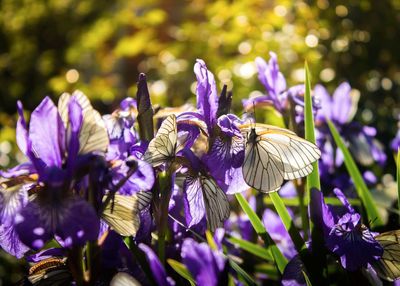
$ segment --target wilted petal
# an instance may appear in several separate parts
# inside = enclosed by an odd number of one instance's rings
[[[197,107],[200,112],[204,117],[204,119],[210,129],[215,124],[217,108],[218,108],[218,98],[214,75],[208,70],[206,65],[204,61],[198,58],[194,67],[194,71],[196,75],[197,81],[197,87],[196,91],[197,97]]]
[[[335,120],[340,123],[343,124],[349,121],[351,118],[350,119],[352,108],[352,100],[350,94],[351,89],[350,85],[346,82],[344,82],[338,86],[333,95],[332,116],[332,120]]]
[[[165,270],[158,258],[151,248],[146,245],[142,243],[140,245],[139,243],[139,248],[143,251],[146,256],[148,262],[153,275],[158,285],[162,286],[166,286],[175,285],[175,283],[171,278],[167,277],[166,271]]]
[[[14,224],[8,223],[2,223],[0,226],[0,247],[5,251],[19,259],[20,258],[22,258],[25,253],[29,250],[29,248],[21,242],[17,234],[13,225]]]
[[[46,97],[36,109],[32,112],[29,133],[29,137],[32,143],[32,147],[36,155],[48,166],[54,166],[61,167],[62,163],[62,160],[65,148],[65,128],[60,116],[56,107],[49,97]]]

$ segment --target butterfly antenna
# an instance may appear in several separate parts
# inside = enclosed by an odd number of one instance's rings
[[[181,222],[173,216],[170,214],[167,215],[172,219],[179,225],[184,228],[188,231],[190,232],[200,240],[204,242],[207,242],[203,237],[191,229],[186,226]]]

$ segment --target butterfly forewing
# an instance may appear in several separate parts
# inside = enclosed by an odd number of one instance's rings
[[[148,148],[143,159],[155,167],[167,162],[175,156],[177,143],[177,134],[176,115],[170,115],[163,121],[159,129],[155,138],[150,141]]]
[[[400,278],[400,230],[396,230],[383,233],[376,236],[375,238],[379,243],[382,247],[384,251],[382,256],[379,260],[372,263],[374,269],[380,277],[384,279],[389,281],[393,281]]]
[[[225,220],[229,217],[230,209],[228,200],[226,195],[220,187],[216,183],[213,179],[205,176],[201,176],[201,181],[203,192],[204,204],[205,204],[207,220],[208,228],[213,232],[217,227],[222,227]]]
[[[252,187],[266,193],[279,190],[284,180],[289,180],[306,176],[313,171],[312,163],[319,159],[320,155],[320,151],[317,146],[297,136],[291,131],[277,127],[266,125],[258,125],[254,128],[250,128],[248,125],[241,125],[241,132],[247,132],[244,164],[242,168],[244,178],[247,184]]]

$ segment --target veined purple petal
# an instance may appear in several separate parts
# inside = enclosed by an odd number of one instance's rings
[[[29,137],[32,143],[33,152],[48,166],[54,166],[61,167],[62,163],[62,160],[65,148],[65,128],[61,118],[56,107],[49,97],[46,97],[36,109],[32,112],[29,131]]]
[[[250,188],[244,180],[241,166],[240,168],[234,168],[230,173],[230,183],[229,183],[227,188],[226,189],[226,193],[229,194],[241,193],[248,190]]]
[[[185,206],[188,211],[189,216],[186,216],[186,220],[189,228],[190,227],[197,224],[204,218],[205,214],[205,208],[200,179],[196,177],[188,177],[185,181],[183,187],[185,191],[184,198]]]
[[[332,119],[342,124],[346,123],[350,118],[351,113],[352,109],[352,100],[350,94],[351,89],[350,85],[346,82],[344,82],[338,86],[335,91],[333,95],[333,103],[331,107],[332,109]]]
[[[353,207],[352,207],[347,199],[340,189],[336,188],[333,191],[336,196],[347,209],[350,213],[355,213],[355,211]]]
[[[2,171],[0,171],[0,176],[4,178],[12,178],[17,177],[23,175],[27,175],[35,173],[36,171],[33,165],[29,162],[25,162],[10,169]]]
[[[28,262],[34,262],[36,263],[42,261],[42,260],[54,257],[62,257],[66,256],[66,250],[62,248],[50,248],[44,250],[28,256],[27,259]]]
[[[28,247],[21,242],[16,232],[13,224],[11,223],[3,223],[1,224],[0,225],[0,247],[5,251],[19,259],[23,257],[23,256],[29,249]]]
[[[175,283],[171,278],[167,277],[166,271],[165,270],[158,258],[151,248],[146,245],[147,244],[140,243],[138,246],[144,253],[145,254],[151,270],[152,270],[153,276],[155,279],[157,283],[157,285],[164,286],[168,286],[175,285]]]
[[[137,104],[136,100],[130,97],[128,97],[123,100],[122,100],[120,104],[120,108],[125,111],[130,109],[131,108],[135,108],[135,109],[137,108]]]
[[[196,91],[197,97],[197,107],[200,112],[204,117],[204,119],[208,126],[210,132],[210,128],[215,125],[216,115],[217,110],[218,106],[218,98],[214,75],[208,70],[206,65],[204,61],[198,58],[194,67],[194,71],[196,75],[197,81],[197,87]]]
[[[0,224],[7,223],[11,224],[19,210],[23,207],[28,203],[28,194],[27,189],[32,184],[28,184],[24,185],[19,185],[12,187],[5,190],[0,189]]]

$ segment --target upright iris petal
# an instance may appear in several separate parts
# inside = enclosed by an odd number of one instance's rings
[[[218,100],[216,86],[213,74],[208,70],[204,61],[200,59],[198,59],[194,67],[194,71],[196,75],[198,84],[197,85],[196,93],[197,95],[197,107],[200,112],[204,117],[204,120],[208,127],[210,128],[215,124],[217,109]]]

